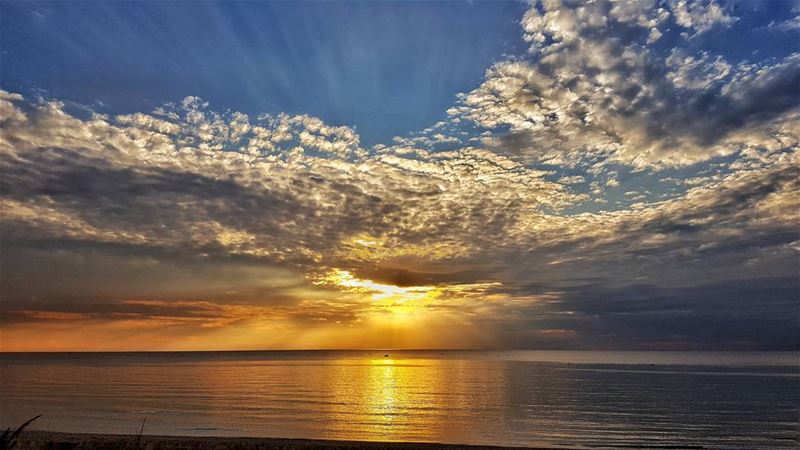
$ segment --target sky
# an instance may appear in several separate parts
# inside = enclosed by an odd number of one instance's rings
[[[404,348],[489,348],[609,350],[800,350],[800,8],[796,2],[704,1],[548,2],[1,2],[0,17],[0,351],[50,351]]]

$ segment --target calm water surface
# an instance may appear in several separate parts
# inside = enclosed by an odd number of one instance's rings
[[[559,445],[568,447],[694,445],[723,448],[791,448],[797,446],[800,381],[797,353],[535,352],[405,351],[385,352],[226,352],[192,353],[7,354],[0,354],[0,427],[8,427],[40,413],[44,416],[31,428],[58,431],[110,433],[135,433],[146,416],[145,434],[279,437],[407,441],[515,445]]]

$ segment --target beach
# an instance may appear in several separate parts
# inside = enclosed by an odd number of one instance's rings
[[[22,450],[54,449],[67,450],[137,449],[148,450],[226,450],[230,449],[243,450],[260,450],[271,449],[294,450],[330,449],[347,450],[376,450],[380,449],[393,450],[405,450],[416,449],[439,450],[465,448],[477,450],[493,450],[531,448],[525,447],[474,446],[433,443],[348,441],[326,440],[255,438],[216,437],[148,436],[64,433],[40,431],[29,431],[23,433],[16,448]]]

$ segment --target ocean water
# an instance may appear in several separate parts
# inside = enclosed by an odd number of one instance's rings
[[[798,446],[798,406],[800,402],[800,371],[797,353],[738,353],[499,351],[390,351],[315,351],[303,352],[269,352],[0,354],[0,424],[4,429],[38,414],[44,415],[30,428],[55,431],[135,434],[146,416],[144,434],[279,437],[384,441],[416,441],[523,446],[539,445],[577,447],[701,446],[715,448],[793,448]]]

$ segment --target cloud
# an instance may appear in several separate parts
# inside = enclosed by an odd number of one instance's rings
[[[677,87],[697,90],[702,89],[708,89],[715,83],[725,79],[730,73],[731,67],[721,56],[717,56],[713,61],[706,51],[696,57],[688,54],[684,51],[676,49],[669,56],[666,60],[666,64],[670,69],[666,76]]]
[[[699,1],[671,0],[669,3],[677,24],[685,28],[689,29],[695,34],[701,34],[709,31],[716,27],[729,27],[739,19],[732,16],[727,13],[722,6],[713,0],[707,1]]]
[[[782,126],[786,118],[797,114],[800,89],[799,55],[793,54],[775,63],[730,65],[722,56],[698,50],[692,45],[674,48],[669,54],[653,43],[654,31],[664,29],[672,16],[681,24],[703,33],[715,25],[733,23],[714,2],[704,6],[677,2],[672,5],[673,14],[649,2],[615,3],[599,1],[586,4],[550,2],[532,6],[522,21],[526,39],[531,42],[532,57],[502,61],[489,69],[481,86],[461,96],[459,105],[450,110],[451,116],[470,120],[483,127],[491,129],[507,127],[512,133],[486,139],[486,143],[498,152],[512,155],[525,161],[575,165],[588,158],[606,159],[638,168],[657,168],[688,165],[736,152],[744,142],[765,139],[775,134],[790,134],[793,146],[798,144],[798,134]]]
[[[466,238],[488,223],[496,223],[495,233],[537,218],[543,207],[560,209],[579,198],[557,184],[543,180],[542,174],[488,152],[469,148],[434,155],[420,149],[410,156],[391,151],[351,160],[352,153],[325,150],[317,140],[304,137],[311,134],[332,137],[334,147],[345,133],[342,127],[328,127],[308,117],[267,119],[271,145],[260,144],[265,135],[258,125],[247,125],[238,113],[226,118],[207,111],[199,122],[192,105],[182,122],[170,122],[143,114],[119,117],[115,124],[98,117],[83,121],[65,114],[56,103],[42,105],[10,124],[4,136],[3,193],[8,202],[5,219],[43,237],[100,239],[170,248],[192,246],[271,259],[320,262],[348,245],[351,237],[368,234],[398,255],[432,243],[446,243],[445,234],[462,236],[443,252],[457,253],[470,244]],[[246,128],[248,132],[233,136],[235,127]],[[276,140],[274,135],[290,135]]]
[[[773,30],[781,32],[796,33],[800,28],[800,15],[796,15],[792,18],[782,21],[778,22],[774,22],[774,21],[767,25],[768,30]]]

